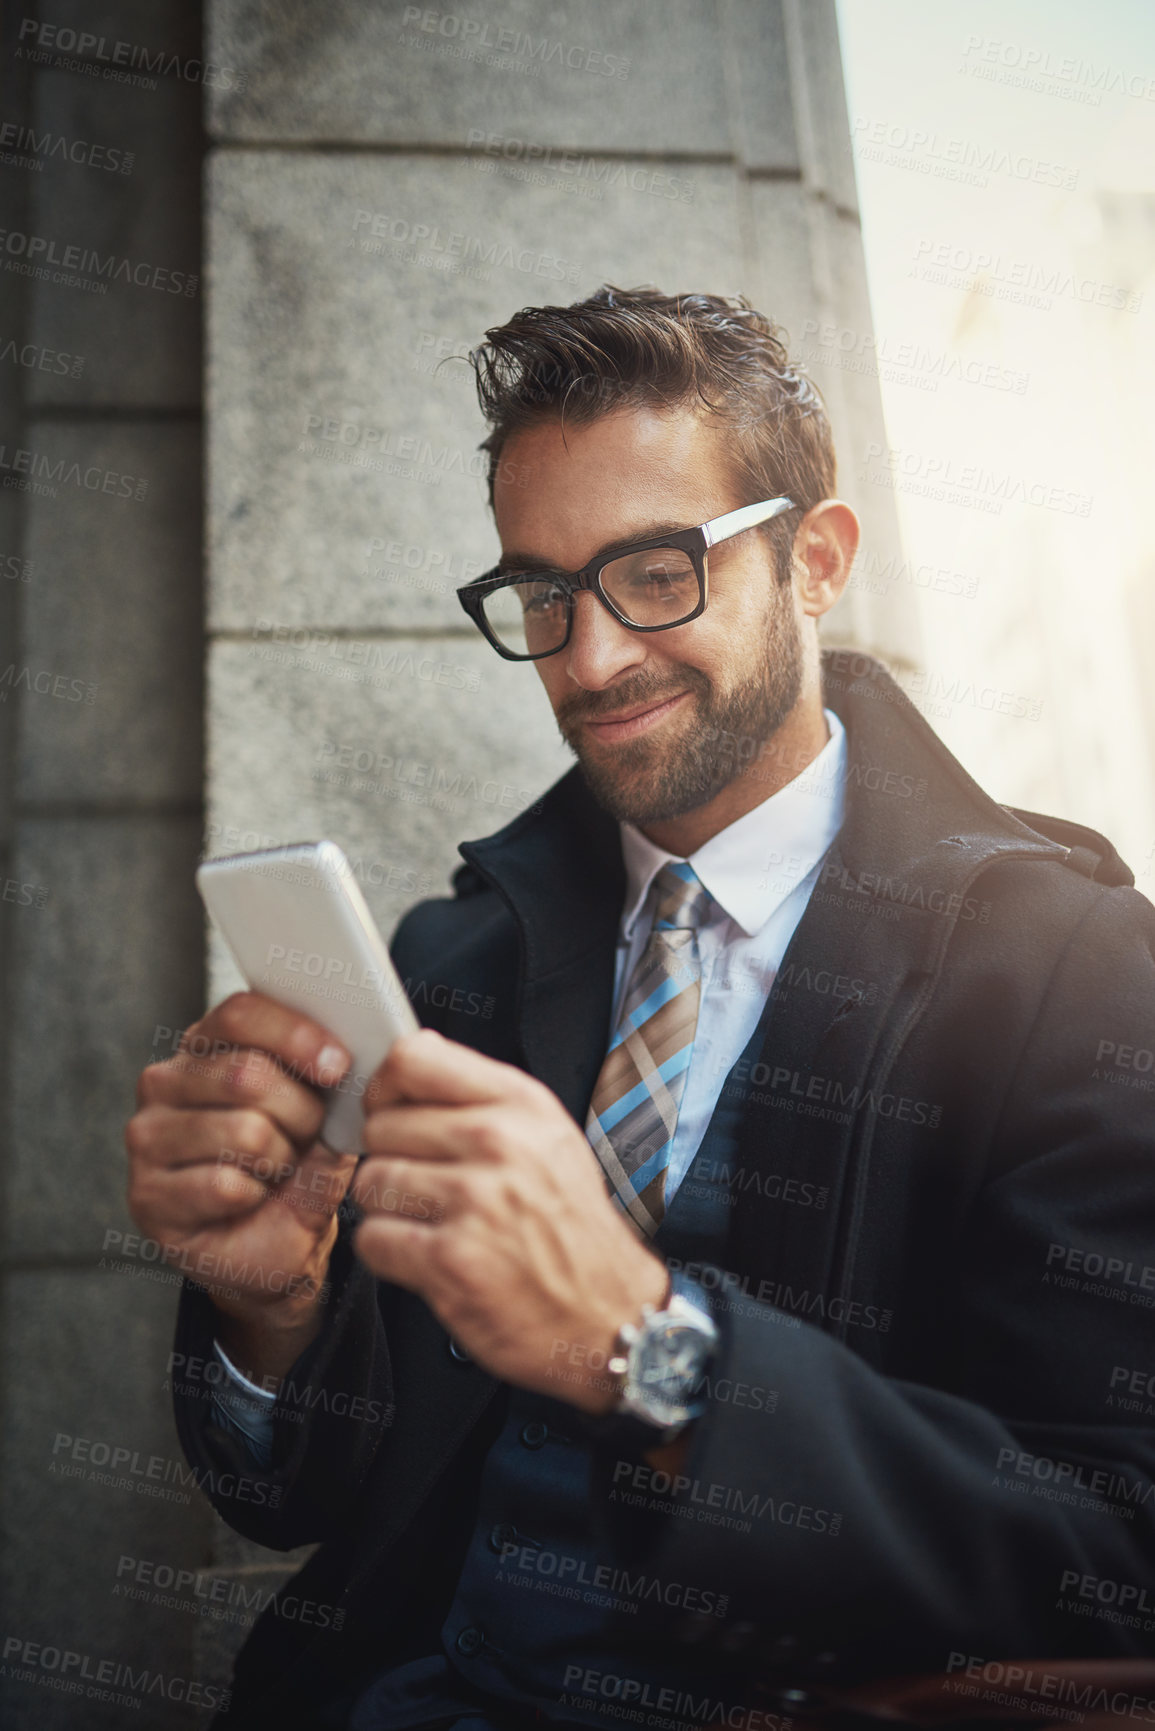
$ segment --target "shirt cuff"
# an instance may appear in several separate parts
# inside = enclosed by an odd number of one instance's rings
[[[263,1467],[271,1462],[274,1429],[273,1411],[277,1393],[260,1387],[245,1376],[231,1361],[218,1341],[214,1340],[214,1350],[226,1374],[226,1381],[213,1387],[212,1402],[225,1427],[243,1438],[255,1462]]]

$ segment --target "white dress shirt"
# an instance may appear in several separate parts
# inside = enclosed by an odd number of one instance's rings
[[[847,739],[837,715],[825,710],[831,737],[822,751],[799,776],[707,841],[687,861],[713,899],[697,937],[701,964],[701,991],[696,1033],[671,1150],[665,1192],[667,1207],[698,1150],[726,1077],[752,1037],[790,941],[818,878],[821,863],[843,821]],[[628,889],[619,929],[613,1031],[630,974],[646,946],[653,920],[640,918],[651,882],[663,864],[677,857],[656,846],[629,823],[620,826]]]
[[[687,860],[712,898],[698,935],[701,976],[700,1006],[692,1054],[671,1149],[665,1194],[668,1205],[693,1160],[712,1115],[726,1077],[754,1033],[788,945],[817,881],[821,864],[843,822],[847,752],[845,732],[836,714],[826,709],[830,737],[822,751],[799,776],[707,841]],[[641,917],[652,880],[662,865],[677,857],[656,846],[630,824],[620,825],[627,886],[618,939],[613,1017],[605,1042],[613,1035],[627,980],[645,947],[653,921]],[[217,1406],[243,1435],[258,1459],[269,1457],[275,1395],[249,1382],[216,1345],[228,1382],[214,1391]]]

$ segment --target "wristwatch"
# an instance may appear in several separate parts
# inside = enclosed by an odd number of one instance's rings
[[[613,1410],[588,1422],[598,1439],[634,1448],[652,1448],[673,1440],[708,1404],[699,1390],[718,1343],[718,1331],[698,1288],[684,1276],[674,1272],[663,1309],[644,1304],[640,1322],[623,1324],[605,1370],[619,1382]]]

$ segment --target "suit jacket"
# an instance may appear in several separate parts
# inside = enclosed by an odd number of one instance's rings
[[[694,1643],[786,1688],[948,1668],[952,1657],[1141,1654],[1153,1643],[1155,1589],[1155,1360],[1155,912],[1107,841],[1081,826],[1006,810],[977,787],[877,662],[846,651],[824,656],[824,695],[849,732],[847,816],[777,976],[760,1062],[730,1076],[727,1097],[742,1102],[725,1259],[698,1271],[722,1331],[712,1400],[693,1429],[680,1497],[688,1507],[749,1513],[749,1521],[675,1517],[640,1470],[602,1450],[591,1512],[610,1550],[670,1579],[715,1586],[730,1597],[725,1619],[657,1607],[635,1621],[628,1641]],[[337,1243],[324,1329],[286,1380],[270,1471],[255,1469],[186,1379],[175,1407],[183,1448],[224,1519],[273,1549],[320,1544],[291,1591],[331,1612],[307,1625],[273,1605],[237,1661],[235,1708],[249,1724],[340,1724],[344,1705],[382,1664],[433,1649],[469,1536],[480,1465],[501,1421],[503,1384],[461,1358],[422,1300],[375,1279],[350,1256],[347,1222]],[[392,953],[423,1022],[544,1079],[580,1123],[605,1051],[624,878],[618,832],[573,771],[500,833],[463,846],[452,898],[420,903],[399,924]],[[212,1305],[191,1281],[183,1293],[175,1347],[186,1363],[211,1355]],[[743,1404],[734,1391],[753,1384],[777,1392],[773,1413]],[[802,1184],[826,1205],[798,1205]]]

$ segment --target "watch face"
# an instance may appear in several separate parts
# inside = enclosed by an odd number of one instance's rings
[[[694,1397],[711,1346],[700,1329],[673,1322],[645,1339],[638,1367],[637,1380],[647,1402],[680,1408]]]

